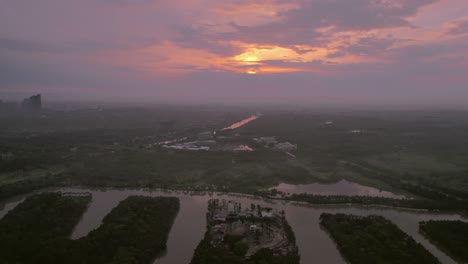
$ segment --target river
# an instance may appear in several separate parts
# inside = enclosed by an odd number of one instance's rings
[[[252,196],[231,194],[213,193],[198,194],[176,191],[171,191],[128,189],[122,190],[110,189],[63,188],[57,190],[64,192],[90,192],[93,196],[91,203],[71,235],[73,240],[87,235],[89,231],[99,227],[104,217],[121,201],[131,195],[158,196],[171,196],[180,198],[181,206],[178,215],[170,232],[167,244],[167,251],[160,255],[154,263],[172,264],[189,263],[197,245],[203,237],[206,227],[206,219],[207,201],[212,198],[216,198],[237,201],[248,207],[251,203],[272,207],[278,210],[285,210],[287,218],[295,233],[301,257],[301,263],[309,263],[336,264],[345,263],[331,238],[319,226],[319,215],[324,212],[333,213],[342,213],[360,215],[380,215],[390,220],[424,246],[443,263],[455,263],[453,260],[434,246],[418,232],[418,222],[425,220],[465,220],[458,214],[442,214],[422,211],[397,209],[393,208],[370,206],[341,206],[308,205],[301,203],[288,202],[276,200],[272,201]],[[0,218],[22,201],[27,196],[19,196],[3,202],[4,207],[0,206]]]

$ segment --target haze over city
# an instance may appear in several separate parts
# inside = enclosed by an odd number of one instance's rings
[[[468,0],[32,0],[0,0],[0,264],[370,264],[468,264]]]
[[[345,105],[365,104],[372,105],[415,105],[459,107],[464,105],[468,97],[468,2],[464,0],[301,0],[223,1],[207,0],[179,1],[157,0],[80,0],[44,0],[40,1],[0,0],[0,96],[5,100],[20,100],[33,94],[43,94],[45,100],[60,101],[161,102],[210,102],[219,103],[260,102]]]

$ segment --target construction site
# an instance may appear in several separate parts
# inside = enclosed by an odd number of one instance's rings
[[[233,201],[215,199],[209,201],[207,219],[208,223],[208,227],[211,239],[210,244],[215,247],[232,247],[233,240],[244,251],[242,255],[247,259],[253,256],[261,249],[268,249],[276,255],[287,255],[297,250],[293,233],[285,218],[284,212],[277,212],[272,209],[253,204],[243,207],[241,203]]]

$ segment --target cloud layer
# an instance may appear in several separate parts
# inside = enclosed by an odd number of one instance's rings
[[[0,96],[20,97],[33,92],[41,92],[59,100],[71,95],[78,99],[97,98],[117,100],[180,100],[183,96],[185,101],[278,101],[313,103],[386,103],[462,104],[462,97],[468,98],[468,62],[468,2],[464,0],[273,0],[250,1],[184,0],[179,1],[159,0],[0,0]]]

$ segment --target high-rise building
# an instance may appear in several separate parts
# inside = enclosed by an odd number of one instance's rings
[[[22,103],[22,107],[23,109],[32,110],[36,111],[41,109],[42,107],[41,95],[39,94],[35,95],[34,95],[28,98],[25,98]]]

